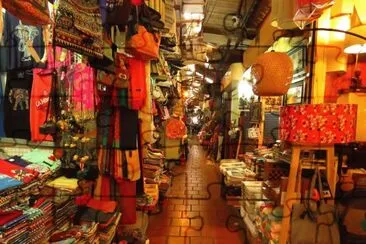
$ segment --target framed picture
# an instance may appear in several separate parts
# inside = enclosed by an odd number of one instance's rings
[[[260,122],[261,118],[261,102],[255,102],[250,104],[249,118],[249,122],[254,123]]]
[[[298,81],[300,82],[292,83],[286,95],[285,96],[285,101],[287,105],[294,104],[299,104],[303,103],[304,99],[303,100],[304,94],[304,81]]]
[[[293,62],[293,70],[294,76],[293,83],[295,83],[296,78],[305,74],[306,62],[306,46],[301,43],[299,43],[287,53],[289,55]]]

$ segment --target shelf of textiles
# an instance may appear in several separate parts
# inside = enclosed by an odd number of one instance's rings
[[[16,200],[24,200],[28,196],[39,194],[39,189],[43,187],[47,181],[56,176],[61,164],[60,160],[56,159],[54,155],[49,153],[50,152],[46,150],[35,149],[20,156],[11,156],[3,154],[0,160],[0,194],[1,198],[0,203],[0,207],[5,206],[11,203],[16,203]]]
[[[282,211],[282,207],[276,207],[277,204],[269,197],[268,198],[265,185],[263,181],[243,181],[242,184],[242,198],[243,196],[242,204],[240,208],[241,215],[250,233],[251,237],[251,242],[248,243],[278,243],[280,231],[281,231]]]
[[[159,200],[159,189],[158,184],[144,184],[144,191],[146,195],[146,198],[142,201],[137,201],[137,209],[140,210],[150,212],[156,210],[157,205]]]
[[[171,178],[166,173],[167,171],[165,166],[166,160],[163,151],[159,149],[153,148],[150,145],[147,150],[147,156],[143,160],[143,173],[145,185],[154,184],[158,185],[159,192],[163,195],[165,195],[169,188],[171,184]]]
[[[137,215],[136,223],[134,224],[123,225],[119,230],[118,234],[120,241],[123,240],[128,242],[129,243],[148,243],[147,240],[148,239],[146,234],[148,226],[149,221],[149,217],[147,212],[143,211],[137,211],[136,217]]]

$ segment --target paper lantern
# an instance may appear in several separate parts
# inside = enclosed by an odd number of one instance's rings
[[[293,77],[293,63],[290,57],[286,53],[274,52],[268,52],[260,55],[252,66],[252,70],[251,70],[255,83],[253,90],[254,93],[259,96],[281,96],[287,93],[290,86],[291,81]]]
[[[355,140],[357,113],[357,105],[353,104],[310,104],[306,105],[297,105],[281,107],[280,114],[280,140],[298,144],[314,144],[329,145],[337,143],[347,143]]]

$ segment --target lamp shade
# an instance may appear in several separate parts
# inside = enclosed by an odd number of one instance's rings
[[[280,140],[298,144],[318,144],[329,145],[337,143],[346,143],[354,141],[355,137],[357,114],[357,105],[353,104],[310,104],[306,105],[297,105],[281,107],[280,114]]]
[[[286,53],[276,52],[268,52],[261,55],[257,58],[255,62],[252,66],[251,72],[255,83],[253,89],[254,93],[259,96],[281,96],[287,93],[288,90],[293,77],[293,63],[290,57]]]

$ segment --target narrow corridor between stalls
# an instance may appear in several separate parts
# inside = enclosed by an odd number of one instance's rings
[[[230,232],[226,227],[226,222],[229,216],[234,213],[234,209],[227,205],[225,200],[220,197],[220,174],[217,166],[206,160],[206,154],[203,148],[199,144],[197,139],[193,137],[190,141],[189,146],[189,155],[187,163],[183,166],[176,166],[173,171],[176,176],[174,178],[161,212],[159,214],[150,216],[149,222],[148,233],[150,244],[217,244],[221,243],[230,244],[244,244],[244,238],[242,231],[234,232]]]

